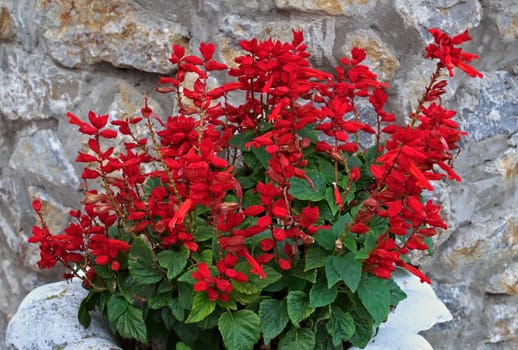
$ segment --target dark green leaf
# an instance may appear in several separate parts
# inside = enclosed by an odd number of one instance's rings
[[[161,318],[166,329],[170,331],[173,327],[175,324],[177,320],[174,316],[170,308],[165,308],[165,307],[160,310],[161,316]]]
[[[366,309],[373,318],[377,324],[385,321],[390,310],[391,297],[389,288],[387,284],[386,280],[374,276],[370,276],[361,280],[357,290],[359,298]]]
[[[204,319],[214,311],[216,306],[216,302],[209,300],[205,292],[195,292],[193,299],[191,311],[185,323],[194,323],[202,321]]]
[[[396,307],[400,301],[404,300],[407,296],[407,295],[398,285],[393,279],[391,279],[386,282],[391,294],[390,304],[392,307]]]
[[[291,276],[311,283],[315,283],[317,275],[317,270],[314,269],[309,271],[305,271],[301,269],[303,267],[300,265],[294,267],[290,270]]]
[[[230,145],[235,147],[239,149],[245,149],[245,144],[251,141],[255,138],[255,133],[251,130],[243,132],[234,135],[230,138],[229,143]]]
[[[288,315],[290,319],[294,326],[298,327],[300,322],[310,316],[315,310],[315,309],[309,306],[309,299],[306,293],[302,291],[292,291],[288,293],[287,300],[287,309]]]
[[[278,350],[313,350],[315,347],[315,335],[310,329],[306,328],[296,328],[292,327],[281,337],[278,346]]]
[[[353,319],[350,313],[346,313],[342,311],[339,307],[332,307],[331,311],[331,315],[329,320],[326,325],[327,332],[332,336],[332,341],[334,346],[339,346],[343,341],[347,341],[350,337],[351,338],[355,331],[355,324]]]
[[[158,177],[151,177],[147,179],[144,185],[144,190],[147,195],[150,195],[151,191],[160,185],[160,178]]]
[[[157,254],[157,257],[159,265],[167,270],[167,279],[171,280],[179,275],[183,270],[187,263],[190,254],[188,249],[186,247],[182,246],[179,251],[169,250],[165,250]]]
[[[346,237],[346,238],[342,240],[343,246],[353,253],[356,254],[357,250],[357,245],[356,240],[351,237]]]
[[[333,288],[328,289],[327,284],[327,280],[325,276],[320,276],[312,287],[310,291],[310,307],[318,307],[327,306],[335,300],[337,295],[337,291],[336,286],[331,287]]]
[[[308,180],[296,177],[293,177],[290,181],[290,188],[288,192],[292,195],[297,199],[303,200],[318,201],[324,199],[325,197],[326,182],[323,176],[319,173],[315,171],[308,171],[307,173],[308,177],[313,181],[314,189]]]
[[[273,299],[267,299],[260,302],[259,315],[261,322],[261,329],[265,344],[270,344],[270,341],[282,332],[288,323],[289,319],[286,298],[281,301]]]
[[[207,241],[215,237],[214,232],[214,228],[205,224],[206,225],[197,225],[194,230],[194,237],[196,241],[201,242]]]
[[[325,262],[328,255],[328,253],[324,250],[318,247],[314,246],[311,246],[307,251],[305,257],[305,261],[304,270],[307,271],[319,268],[325,265]]]
[[[363,265],[361,261],[355,260],[354,253],[347,253],[347,254],[335,257],[332,261],[333,268],[336,272],[349,288],[353,292],[355,292],[357,288],[361,278],[362,266]]]
[[[107,301],[107,314],[109,323],[115,324],[117,320],[121,317],[121,315],[125,313],[129,305],[126,299],[119,296],[113,293]]]
[[[330,230],[319,230],[314,236],[317,243],[324,248],[328,250],[334,250],[337,239],[344,233],[345,229],[345,225],[352,220],[350,214],[345,214],[347,215],[340,216],[337,220],[332,226]]]
[[[184,321],[185,315],[185,310],[181,305],[179,299],[173,299],[168,302],[168,306],[170,309],[174,317],[179,321]]]
[[[83,327],[88,328],[91,322],[91,317],[89,313],[89,312],[95,308],[95,305],[91,305],[91,299],[92,293],[89,293],[88,296],[81,301],[80,306],[78,312],[78,319],[80,323]]]
[[[268,163],[271,157],[270,154],[267,153],[264,147],[261,147],[257,148],[252,148],[252,152],[259,162],[263,168],[267,169],[268,167]]]
[[[343,349],[343,345],[341,345],[337,347],[333,346],[332,342],[332,338],[327,331],[326,327],[324,323],[320,322],[316,327],[316,332],[315,337],[316,339],[315,350],[341,350]]]
[[[319,157],[318,161],[320,173],[321,173],[328,183],[332,183],[335,182],[335,173],[334,169],[335,169],[333,164],[325,159]]]
[[[360,348],[364,348],[368,344],[371,339],[373,335],[374,321],[367,311],[359,302],[351,312],[352,316],[355,321],[355,333],[349,340],[353,345]]]
[[[341,277],[339,273],[335,270],[334,265],[334,260],[338,258],[337,256],[328,256],[325,265],[325,273],[327,281],[328,287],[329,288],[330,288],[335,285],[335,284],[341,280]]]
[[[130,273],[135,281],[136,282],[142,284],[154,284],[162,279],[154,260],[154,255],[151,249],[141,237],[138,237],[133,244],[129,252],[128,265]]]
[[[302,137],[306,137],[310,139],[313,143],[315,143],[319,140],[318,135],[319,137],[319,133],[315,128],[315,124],[310,124],[303,126],[305,127],[297,131],[298,135]]]
[[[251,350],[260,337],[260,328],[261,324],[259,316],[251,310],[241,310],[236,312],[232,312],[228,311],[223,313],[218,320],[218,327],[225,345],[227,349],[238,350]]]
[[[143,310],[128,304],[126,311],[119,317],[117,321],[116,328],[119,334],[125,338],[133,338],[147,345],[147,332],[146,325],[143,318]]]

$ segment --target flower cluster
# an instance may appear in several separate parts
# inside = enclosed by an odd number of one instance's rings
[[[215,45],[201,43],[199,56],[186,54],[185,48],[174,44],[170,62],[177,67],[174,75],[160,78],[159,92],[175,94],[176,112],[162,119],[149,107],[147,98],[139,116],[126,116],[116,121],[90,111],[87,122],[69,112],[68,118],[86,138],[87,150],[80,152],[75,161],[87,164],[82,174],[86,186],[82,210],[69,213],[74,220],[60,235],[48,232],[39,201],[32,203],[42,224],[34,227],[30,243],[40,243],[40,268],[51,268],[59,261],[71,270],[67,275],[81,278],[89,292],[80,309],[80,320],[88,325],[88,312],[96,307],[106,314],[115,332],[146,344],[154,325],[160,325],[169,341],[205,348],[203,337],[187,336],[181,330],[194,323],[199,331],[215,333],[215,342],[234,349],[239,335],[250,349],[259,341],[274,345],[297,337],[312,345],[317,337],[335,347],[343,342],[364,347],[372,335],[372,327],[383,321],[390,309],[404,296],[390,278],[397,265],[408,270],[427,282],[431,281],[405,258],[411,250],[430,250],[431,238],[447,227],[440,215],[440,205],[423,200],[423,191],[433,191],[432,183],[444,178],[461,180],[451,166],[462,134],[453,118],[456,112],[443,108],[441,98],[448,83],[440,76],[445,67],[451,77],[456,66],[474,78],[483,76],[467,63],[477,57],[456,46],[470,39],[467,33],[451,37],[435,28],[431,30],[435,42],[427,46],[425,57],[438,60],[434,73],[407,125],[397,125],[395,116],[385,110],[388,84],[378,81],[377,75],[364,64],[365,50],[355,47],[332,74],[311,67],[302,32],[294,31],[292,42],[248,40],[240,42],[245,54],[236,58],[234,69],[214,59]],[[210,78],[227,73],[230,82],[214,87],[209,84]],[[362,116],[365,111],[376,118],[374,123],[367,123]],[[359,142],[367,136],[373,139],[367,147]],[[148,129],[145,137],[137,131],[142,124]],[[113,141],[120,141],[124,149],[117,151]],[[178,331],[172,326],[182,323]]]

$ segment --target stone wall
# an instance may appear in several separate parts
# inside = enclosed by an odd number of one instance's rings
[[[81,188],[77,169],[73,163],[78,147],[78,138],[66,121],[67,110],[84,117],[89,109],[116,117],[140,110],[145,92],[153,90],[159,75],[171,70],[167,60],[172,42],[195,48],[202,41],[214,41],[220,49],[220,59],[229,64],[239,49],[238,40],[251,37],[289,39],[293,28],[303,28],[315,65],[330,67],[353,46],[365,47],[371,64],[382,78],[390,83],[391,109],[403,119],[410,111],[430,73],[428,64],[422,64],[421,52],[429,38],[426,28],[438,27],[453,34],[469,28],[474,39],[467,49],[482,56],[475,66],[485,74],[484,80],[459,79],[449,86],[448,106],[459,111],[459,121],[469,133],[455,166],[465,181],[438,186],[437,200],[443,202],[450,229],[439,237],[435,254],[431,259],[416,257],[434,281],[434,288],[453,313],[454,320],[428,331],[426,337],[439,349],[518,349],[518,133],[518,2],[509,0],[173,0],[0,0],[0,345],[6,324],[24,295],[38,285],[59,278],[59,272],[41,272],[36,269],[37,249],[25,243],[35,219],[30,206],[31,198],[41,197],[53,231],[59,231],[66,223],[66,211],[77,206]],[[167,112],[171,106],[165,97],[152,94],[152,105]]]

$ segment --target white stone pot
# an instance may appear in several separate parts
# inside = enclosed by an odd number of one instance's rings
[[[87,293],[82,287],[80,281],[76,280],[72,282],[58,282],[42,286],[29,293],[22,302],[7,328],[6,337],[6,350],[122,350],[115,342],[107,327],[106,323],[97,315],[93,315],[90,327],[86,329],[80,325],[77,319],[77,313],[80,303]],[[418,278],[406,272],[399,271],[393,275],[395,280],[407,296],[388,317],[388,321],[381,325],[378,332],[365,349],[370,350],[433,350],[432,346],[418,333],[431,328],[434,324],[451,320],[452,316],[443,303],[439,300],[430,286],[419,282]]]

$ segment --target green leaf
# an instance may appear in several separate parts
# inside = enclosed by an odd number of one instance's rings
[[[191,350],[193,349],[189,346],[182,342],[178,342],[175,349],[178,350]]]
[[[335,271],[349,288],[353,292],[355,292],[359,284],[361,277],[362,269],[362,265],[363,265],[361,261],[355,260],[354,253],[347,253],[347,254],[335,257],[332,261],[332,265]]]
[[[166,250],[159,253],[157,255],[158,262],[161,267],[167,270],[167,279],[171,280],[179,275],[183,270],[187,263],[190,254],[188,249],[186,247],[182,246],[179,251],[170,250]]]
[[[78,319],[80,323],[83,327],[88,328],[91,322],[91,317],[89,313],[89,311],[93,310],[95,308],[95,304],[92,303],[92,299],[93,293],[90,292],[87,296],[87,297],[82,300],[78,311]]]
[[[129,253],[128,266],[130,272],[135,282],[142,284],[153,284],[163,279],[155,266],[154,255],[151,249],[141,237],[138,237],[132,245]]]
[[[308,171],[307,173],[308,177],[313,181],[314,189],[308,180],[296,177],[293,177],[290,181],[290,188],[288,192],[292,195],[297,199],[303,200],[318,201],[324,199],[325,197],[326,182],[323,176],[319,173],[315,171]]]
[[[229,144],[239,149],[245,149],[245,144],[251,141],[255,138],[255,133],[251,130],[249,130],[244,132],[238,133],[232,136],[229,141]]]
[[[297,134],[302,137],[306,137],[310,139],[313,143],[315,143],[319,140],[318,135],[319,137],[319,133],[315,128],[315,124],[307,124],[301,129],[297,131]]]
[[[252,148],[252,152],[259,162],[263,168],[267,169],[268,167],[268,163],[271,157],[270,154],[267,153],[265,149],[265,147],[260,147],[258,148]]]
[[[434,245],[433,238],[431,237],[424,237],[424,242],[427,246],[428,248],[428,252],[430,256],[433,256],[434,250]]]
[[[202,321],[204,319],[214,311],[216,306],[216,302],[209,300],[205,292],[195,292],[193,299],[191,311],[185,323],[194,323]]]
[[[334,260],[338,258],[337,256],[328,256],[328,257],[325,264],[325,273],[327,281],[328,287],[329,288],[330,288],[336,284],[337,282],[341,281],[341,277],[339,273],[335,270],[334,265],[333,267]]]
[[[259,315],[261,322],[261,329],[265,344],[270,344],[270,341],[282,332],[288,323],[289,319],[286,298],[281,301],[273,299],[266,299],[261,302],[259,310]]]
[[[310,302],[309,307],[320,307],[328,305],[333,302],[336,298],[337,294],[337,290],[336,285],[329,289],[327,286],[327,281],[325,276],[320,276],[317,280],[315,284],[311,287],[309,298]]]
[[[147,345],[147,330],[146,325],[144,321],[143,314],[143,310],[129,304],[126,310],[117,320],[116,328],[118,332],[122,337],[127,338],[133,338]]]
[[[385,321],[390,310],[391,297],[389,288],[387,285],[386,280],[373,276],[369,276],[369,277],[362,279],[359,284],[357,292],[360,299],[365,308],[374,319],[377,324]]]
[[[336,241],[343,233],[345,230],[345,225],[353,220],[350,215],[346,214],[347,215],[340,216],[337,220],[332,226],[329,230],[318,230],[314,236],[315,240],[319,245],[328,250],[334,250]]]
[[[129,305],[130,305],[126,299],[115,294],[112,294],[107,302],[107,312],[108,320],[111,324],[115,324],[117,320],[121,317],[121,315],[125,313]]]
[[[306,328],[296,328],[292,327],[281,337],[278,346],[278,350],[313,350],[315,347],[315,335],[310,329]]]
[[[324,250],[320,248],[315,246],[311,246],[307,251],[305,256],[305,260],[304,271],[308,271],[310,270],[319,268],[325,265],[325,262],[328,255],[328,253]]]
[[[298,327],[300,322],[310,316],[315,310],[315,309],[309,306],[309,299],[306,293],[302,291],[292,291],[288,293],[287,299],[287,310],[289,318],[294,326]]]
[[[396,307],[400,301],[404,300],[407,296],[407,295],[392,278],[386,282],[388,287],[389,288],[391,297],[390,304],[392,307]]]
[[[214,231],[214,227],[206,225],[196,225],[195,229],[194,230],[194,239],[199,242],[202,242],[207,241],[215,237]]]
[[[366,347],[370,341],[373,335],[374,325],[374,321],[370,315],[359,302],[351,312],[352,317],[355,321],[355,333],[349,340],[353,345],[357,347],[362,348]]]
[[[334,165],[330,162],[325,159],[319,157],[318,161],[320,173],[321,173],[328,183],[332,183],[335,182],[335,178]]]
[[[315,283],[317,276],[317,270],[314,269],[309,271],[302,270],[302,265],[298,264],[290,270],[291,276],[311,283]]]
[[[346,238],[342,240],[343,246],[353,253],[356,254],[357,250],[357,244],[355,239],[351,237],[346,237]]]
[[[176,299],[173,299],[168,302],[168,306],[171,311],[173,315],[177,320],[181,322],[184,321],[185,315],[185,310],[181,305],[179,299],[174,298]]]
[[[160,185],[160,178],[158,177],[149,177],[145,182],[144,186],[144,190],[147,195],[150,195],[151,191]]]
[[[316,332],[315,337],[316,339],[315,350],[341,350],[343,349],[343,345],[341,345],[337,347],[333,346],[332,342],[332,338],[327,331],[326,326],[327,325],[321,322],[317,324],[315,332]]]
[[[236,312],[232,312],[228,311],[223,313],[219,318],[218,323],[218,327],[225,345],[227,349],[238,350],[251,350],[260,337],[260,330],[261,322],[259,316],[251,310],[241,310]]]
[[[331,315],[329,320],[326,325],[327,332],[332,336],[332,341],[334,346],[339,346],[342,342],[347,340],[352,337],[355,331],[355,324],[353,319],[350,313],[346,313],[342,311],[339,307],[332,307],[331,311]]]
[[[232,282],[233,288],[237,292],[245,294],[255,294],[259,292],[269,285],[274,283],[279,280],[282,276],[280,273],[270,266],[267,265],[263,267],[266,277],[261,279],[258,275],[249,273],[250,267],[247,262],[240,262],[233,268],[237,271],[245,273],[248,275],[248,281],[243,283],[236,282]]]

